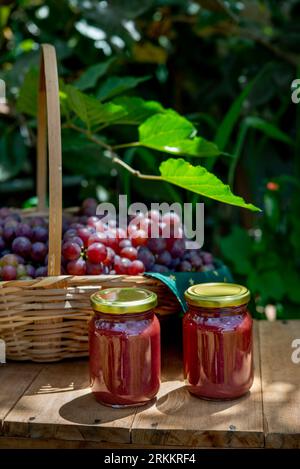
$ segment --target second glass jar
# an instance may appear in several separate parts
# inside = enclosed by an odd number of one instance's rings
[[[98,292],[91,296],[91,302],[94,312],[89,328],[90,372],[92,390],[97,400],[102,403],[114,407],[124,407],[142,405],[152,400],[159,390],[160,382],[160,327],[159,322],[153,310],[157,303],[157,297],[153,292],[140,288],[110,288]]]
[[[253,382],[252,322],[252,318],[247,309],[250,296],[249,290],[241,285],[222,283],[210,283],[191,286],[185,293],[185,297],[188,304],[188,310],[183,319],[184,363],[184,373],[188,390],[196,396],[207,399],[233,399],[241,396],[249,390]]]

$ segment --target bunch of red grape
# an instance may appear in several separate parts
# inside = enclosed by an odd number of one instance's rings
[[[200,250],[187,250],[180,218],[174,211],[162,215],[157,211],[153,210],[130,219],[126,229],[118,227],[115,220],[106,220],[96,215],[97,202],[93,199],[86,199],[83,204],[78,214],[64,217],[63,225],[61,273],[73,275],[88,275],[115,274],[138,275],[148,271],[163,273],[178,271],[183,272],[209,270],[214,269],[213,258],[211,254]],[[41,217],[21,218],[19,214],[3,207],[0,211],[0,280],[30,279],[40,277],[47,276],[48,250],[48,221]]]

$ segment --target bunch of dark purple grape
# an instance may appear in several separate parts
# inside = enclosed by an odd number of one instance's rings
[[[130,220],[126,230],[117,226],[116,221],[112,220],[105,221],[96,215],[97,202],[93,199],[86,199],[83,204],[78,214],[65,216],[63,220],[62,255],[61,274],[82,275],[118,274],[138,275],[148,271],[163,273],[178,271],[183,272],[211,270],[215,269],[212,254],[199,250],[187,250],[180,219],[176,213],[170,212],[162,215],[157,211],[150,211],[145,214],[140,214]],[[19,214],[3,207],[0,211],[0,280],[30,279],[40,277],[47,276],[48,250],[48,221],[41,217],[21,218]],[[155,232],[158,237],[150,237]]]

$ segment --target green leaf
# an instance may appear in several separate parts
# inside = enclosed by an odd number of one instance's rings
[[[15,177],[21,170],[24,164],[27,152],[24,142],[20,134],[16,133],[16,134],[7,135],[3,135],[0,139],[0,182],[4,182],[9,179]]]
[[[96,85],[98,80],[104,75],[105,75],[111,65],[115,60],[115,58],[112,58],[106,61],[92,66],[86,69],[86,70],[75,83],[76,87],[81,90],[85,90],[91,88],[92,88]]]
[[[254,116],[250,116],[245,119],[245,123],[246,127],[251,127],[261,131],[267,136],[275,140],[281,141],[289,145],[293,145],[293,140],[289,136],[289,135],[282,131],[277,127],[271,123],[261,118]]]
[[[300,276],[298,272],[293,265],[288,267],[284,273],[284,277],[285,285],[289,299],[294,302],[299,304],[300,302],[300,291],[299,287],[300,281]]]
[[[225,117],[222,121],[219,127],[215,138],[215,142],[218,147],[222,152],[226,147],[229,140],[234,127],[238,120],[242,107],[243,103],[249,94],[256,80],[252,80],[252,81],[248,83],[240,94],[235,100],[231,106]]]
[[[219,154],[217,147],[213,144],[200,137],[193,137],[196,131],[192,123],[172,110],[169,110],[162,114],[157,114],[147,119],[144,123],[139,126],[139,145],[161,151],[177,155],[200,156],[214,156]]]
[[[112,76],[105,81],[100,87],[97,93],[97,97],[101,99],[102,101],[110,99],[125,92],[126,91],[135,88],[139,84],[149,79],[149,76],[141,77],[134,77],[128,76],[122,77],[116,76]]]
[[[155,101],[146,101],[141,98],[135,97],[118,97],[113,100],[112,103],[122,107],[124,111],[124,115],[118,120],[117,124],[126,124],[137,125],[143,122],[154,114],[166,112],[161,104]]]
[[[234,225],[231,233],[227,236],[222,236],[219,240],[219,244],[223,257],[232,263],[234,268],[234,272],[239,274],[244,275],[248,274],[252,268],[250,259],[252,251],[252,242],[246,230],[243,229],[238,226]]]
[[[80,175],[89,178],[95,178],[105,176],[106,178],[110,176],[113,164],[110,160],[103,156],[103,151],[98,145],[88,141],[86,137],[73,131],[63,130],[62,137],[63,163],[64,170],[67,170],[70,174]]]
[[[210,173],[202,166],[194,166],[182,159],[170,159],[163,162],[160,166],[161,175],[164,180],[181,187],[201,195],[221,202],[255,211],[260,211],[260,209],[251,204],[246,203],[241,197],[234,195],[231,191],[229,186],[225,184],[214,175]]]
[[[124,113],[123,109],[122,107],[112,103],[106,103],[104,104],[100,102],[95,98],[87,95],[81,92],[72,86],[68,84],[65,88],[68,98],[68,104],[70,108],[86,125],[90,129],[101,124],[111,123],[119,119]]]
[[[248,285],[250,289],[254,292],[258,292],[264,299],[264,301],[268,301],[273,300],[280,301],[284,296],[286,292],[282,275],[277,271],[271,270],[258,273],[256,272],[252,272],[248,279]]]
[[[35,117],[36,117],[37,113],[37,93],[38,87],[39,73],[37,69],[32,68],[28,72],[25,77],[21,88],[20,89],[19,96],[17,102],[17,110],[22,113]]]

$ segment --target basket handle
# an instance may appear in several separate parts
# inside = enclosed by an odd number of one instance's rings
[[[57,64],[55,48],[51,45],[44,43],[41,47],[40,71],[38,97],[38,115],[37,119],[38,123],[37,140],[37,183],[38,211],[46,211],[47,169],[47,138],[48,140],[49,182],[49,237],[48,260],[48,276],[55,276],[60,275],[61,271],[61,246],[62,224],[62,167],[61,144],[61,130],[60,109]]]

